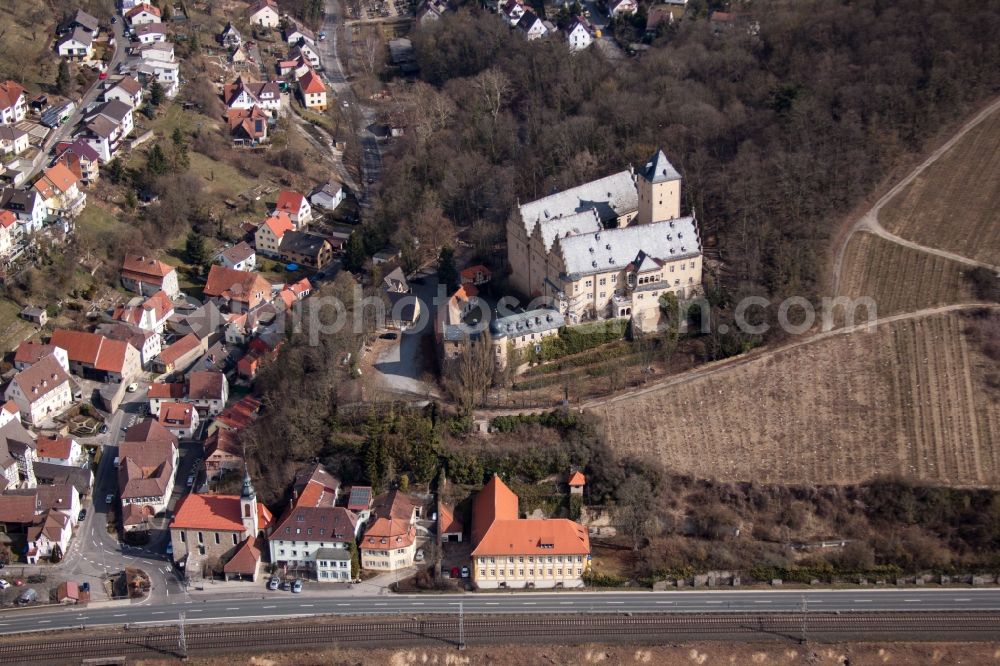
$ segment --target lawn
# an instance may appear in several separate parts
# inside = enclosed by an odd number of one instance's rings
[[[31,336],[35,329],[33,325],[18,317],[21,306],[10,300],[0,298],[0,348],[4,351],[12,351],[21,342]]]

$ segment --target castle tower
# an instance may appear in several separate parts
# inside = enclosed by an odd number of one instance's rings
[[[661,149],[645,165],[636,171],[636,183],[638,194],[638,209],[635,224],[643,224],[680,217],[680,204],[681,176],[668,160]]]
[[[257,505],[256,495],[246,466],[245,471],[242,490],[240,497],[241,515],[244,528],[248,536],[257,537],[259,529]]]

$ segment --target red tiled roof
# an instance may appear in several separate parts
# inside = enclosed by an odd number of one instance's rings
[[[160,443],[169,443],[176,447],[177,443],[177,437],[154,419],[146,419],[130,427],[125,433],[124,438],[124,442],[145,443],[155,442]]]
[[[167,427],[174,427],[189,428],[193,425],[195,408],[189,404],[177,402],[165,402],[160,405],[158,417],[159,421]]]
[[[0,109],[4,110],[15,106],[18,100],[24,92],[24,88],[19,84],[11,80],[0,83]]]
[[[201,343],[198,337],[191,332],[162,350],[159,356],[162,363],[166,365],[171,365],[179,359],[199,347]]]
[[[185,397],[187,392],[185,384],[181,382],[168,383],[162,382],[154,382],[148,387],[147,396],[150,399],[158,399],[177,400]]]
[[[240,497],[236,495],[214,495],[189,493],[180,501],[170,528],[187,529],[197,529],[223,531],[243,531]],[[263,530],[272,522],[272,515],[262,503],[258,503],[258,527]]]
[[[37,444],[37,455],[40,457],[68,460],[71,455],[74,440],[71,438],[51,436],[38,437]]]
[[[158,17],[162,16],[160,10],[156,7],[147,3],[138,4],[126,13],[126,17],[132,18],[145,11]]]
[[[487,532],[491,524],[498,520],[516,520],[518,516],[518,498],[498,476],[494,475],[473,500],[472,517],[472,540],[475,545]]]
[[[175,270],[173,267],[154,258],[138,255],[127,255],[124,260],[122,270],[123,276],[141,280],[153,284],[162,284],[164,277]]]
[[[15,364],[19,363],[23,363],[30,366],[45,357],[52,354],[57,349],[56,345],[50,344],[44,344],[27,341],[23,341],[17,348],[14,359]]]
[[[12,211],[8,210],[0,211],[0,227],[8,228],[15,224],[17,220],[16,215]]]
[[[265,220],[264,224],[279,241],[287,231],[293,230],[295,226],[285,211],[278,210],[272,216]]]
[[[494,521],[473,551],[473,556],[494,555],[585,555],[590,553],[589,535],[586,527],[567,519],[516,519]]]
[[[243,458],[243,451],[238,441],[238,437],[235,431],[224,428],[218,428],[206,439],[205,446],[206,459],[209,459],[216,451],[221,451],[240,458]]]
[[[585,477],[580,471],[576,471],[569,477],[568,485],[572,487],[581,487],[585,485]]]
[[[289,190],[282,190],[279,194],[276,205],[276,211],[282,211],[288,213],[289,215],[298,214],[305,199],[301,193]]]
[[[326,92],[325,86],[319,76],[310,68],[298,81],[301,91],[305,93],[317,94]]]
[[[32,403],[64,384],[69,382],[69,377],[54,356],[47,356],[29,367],[17,373],[12,381],[16,383],[29,402]]]
[[[126,342],[115,340],[93,333],[63,329],[55,329],[50,339],[50,343],[66,350],[68,357],[71,362],[93,366],[97,370],[108,372],[123,373],[129,348]]]
[[[442,502],[438,502],[438,514],[437,531],[439,536],[448,533],[463,533],[463,526],[459,521],[455,519],[453,508]]]
[[[33,495],[16,495],[4,494],[0,496],[0,523],[15,524],[28,524],[33,522],[35,516],[36,502],[36,497]]]
[[[252,396],[246,396],[225,409],[218,416],[216,421],[232,429],[241,429],[251,424],[254,420],[261,407],[261,402]]]
[[[246,574],[251,575],[256,573],[261,557],[261,552],[257,545],[257,540],[255,536],[249,536],[242,543],[235,554],[226,563],[223,568],[225,573],[229,573]]]
[[[474,280],[478,273],[487,278],[491,277],[492,273],[488,268],[480,264],[467,267],[460,272],[461,279],[470,281]]]
[[[302,506],[297,504],[282,516],[272,532],[272,538],[301,541],[355,541],[357,517],[348,510],[342,507],[326,506],[322,507]]]
[[[195,400],[222,400],[224,392],[225,376],[222,372],[208,371],[195,371],[188,374],[188,398]]]
[[[258,273],[230,269],[216,264],[211,267],[203,293],[207,296],[218,297],[249,304],[247,308],[251,309],[266,299],[270,294],[270,285]]]

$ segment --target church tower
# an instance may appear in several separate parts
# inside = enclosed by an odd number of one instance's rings
[[[259,530],[258,515],[256,495],[246,466],[245,471],[242,489],[240,497],[241,515],[244,528],[248,536],[257,537]]]
[[[663,151],[659,150],[645,165],[636,171],[636,183],[638,195],[638,212],[635,220],[635,224],[646,224],[680,217],[680,204],[681,176],[668,160]]]

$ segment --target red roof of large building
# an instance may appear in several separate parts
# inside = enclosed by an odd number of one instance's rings
[[[159,357],[161,362],[167,366],[171,365],[184,356],[190,353],[199,347],[201,343],[198,337],[192,333],[189,333],[173,343],[161,351]]]
[[[38,438],[36,443],[37,447],[37,455],[40,457],[66,460],[70,459],[72,451],[72,446],[74,442],[72,438],[52,436],[43,436]]]
[[[25,369],[17,373],[12,380],[16,384],[27,399],[29,403],[33,403],[69,381],[69,377],[59,362],[52,356],[47,356]]]
[[[413,544],[416,538],[416,529],[412,519],[414,510],[413,504],[410,498],[397,489],[376,498],[373,504],[372,511],[375,520],[365,531],[361,544],[361,549],[369,549],[404,548]]]
[[[298,214],[305,199],[301,193],[289,190],[282,190],[279,194],[276,205],[276,211],[282,211],[288,213],[289,215]]]
[[[160,18],[161,14],[159,8],[147,3],[140,3],[127,12],[125,16],[129,18],[132,18],[145,11]]]
[[[125,369],[125,363],[128,353],[129,347],[128,343],[118,340],[113,340],[97,334],[93,333],[63,329],[55,329],[50,339],[50,343],[66,350],[68,357],[71,362],[89,365],[98,370],[106,372],[122,373]]]
[[[177,507],[171,528],[184,529],[197,529],[217,531],[243,531],[240,497],[236,495],[217,495],[190,493],[183,497]],[[264,505],[258,502],[258,527],[263,531],[272,522],[272,515]]]
[[[27,341],[23,341],[17,348],[14,359],[15,364],[22,363],[29,366],[35,363],[45,357],[50,355],[55,351],[57,347],[51,344],[44,344]]]
[[[15,106],[18,100],[24,94],[24,88],[19,84],[11,80],[0,83],[0,110],[4,110]]]
[[[134,279],[142,278],[146,282],[158,284],[162,284],[163,278],[176,269],[165,263],[154,258],[140,255],[126,255],[124,260],[122,269],[123,275],[127,277],[138,276]]]
[[[219,297],[247,304],[249,309],[253,309],[257,305],[265,301],[270,294],[270,284],[257,273],[230,269],[217,264],[211,266],[204,291],[205,296]]]
[[[293,230],[296,227],[285,211],[278,210],[263,223],[279,241],[286,232]]]
[[[475,545],[486,533],[491,525],[498,520],[517,520],[519,501],[517,496],[498,476],[494,475],[473,500],[472,517],[472,540]]]
[[[225,573],[247,574],[251,575],[256,573],[261,557],[261,552],[258,546],[256,537],[251,535],[246,538],[241,544],[236,552],[225,564],[223,568]]]

